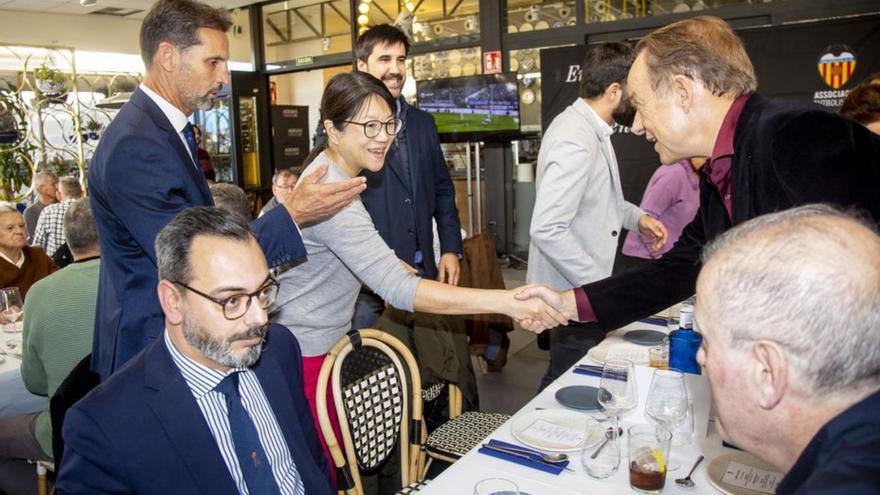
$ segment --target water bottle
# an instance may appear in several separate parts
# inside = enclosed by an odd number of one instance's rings
[[[693,329],[693,306],[685,305],[680,309],[680,325],[678,329],[670,333],[669,338],[669,368],[679,370],[683,372],[695,374],[701,374],[701,368],[696,359],[696,356],[702,341],[702,336]]]

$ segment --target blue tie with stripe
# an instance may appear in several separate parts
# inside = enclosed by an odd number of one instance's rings
[[[239,373],[235,372],[227,375],[214,389],[224,395],[226,403],[232,439],[236,456],[250,495],[280,495],[280,491],[267,456],[260,441],[257,430],[247,411],[243,407],[238,389]]]
[[[198,153],[193,127],[191,123],[187,122],[182,132],[187,143],[190,154],[193,160],[194,165],[198,168],[199,162]]]

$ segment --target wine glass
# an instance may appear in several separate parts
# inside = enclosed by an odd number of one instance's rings
[[[20,331],[16,324],[23,318],[23,305],[21,295],[18,287],[10,287],[0,290],[0,319],[4,324],[4,331],[13,333]]]
[[[490,478],[479,481],[475,486],[474,491],[474,495],[519,495],[519,488],[513,481],[502,478]]]
[[[636,378],[632,361],[623,359],[607,359],[604,364],[598,392],[598,401],[607,416],[614,418],[614,424],[610,442],[618,443],[619,421],[621,416],[635,408],[638,402],[638,396],[636,384]]]
[[[653,375],[645,406],[646,415],[657,425],[657,429],[667,432],[671,435],[675,428],[687,419],[688,411],[688,397],[683,372],[673,369],[655,369]],[[670,465],[669,470],[675,469],[675,466]]]

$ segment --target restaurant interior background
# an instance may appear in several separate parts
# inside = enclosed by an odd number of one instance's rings
[[[244,0],[208,0],[213,5],[232,8],[234,25],[230,33],[232,79],[213,109],[192,116],[203,128],[203,147],[210,152],[219,180],[244,186],[257,206],[269,197],[274,167],[298,167],[308,152],[317,123],[320,98],[326,82],[336,73],[351,70],[353,40],[365,26],[399,21],[413,36],[404,95],[415,104],[418,85],[424,81],[472,76],[495,71],[513,74],[517,82],[519,125],[517,133],[500,140],[487,136],[445,137],[444,151],[454,182],[463,225],[469,234],[482,231],[492,234],[500,252],[523,256],[528,248],[528,227],[534,196],[534,170],[542,128],[575,98],[577,85],[570,66],[577,65],[584,44],[612,40],[634,40],[659,26],[690,16],[709,13],[725,18],[741,33],[754,60],[762,93],[809,100],[832,107],[866,74],[880,70],[880,3],[873,0],[294,0],[250,3]],[[103,131],[139,81],[143,70],[138,47],[138,26],[153,0],[97,0],[92,7],[81,6],[79,0],[0,0],[0,181],[9,200],[29,195],[32,170],[46,168],[63,175],[73,173],[82,177]],[[614,138],[626,198],[637,204],[658,161],[647,141],[620,129]],[[816,68],[822,56],[849,57],[856,67],[849,79],[826,82]],[[468,197],[468,176],[473,197]]]

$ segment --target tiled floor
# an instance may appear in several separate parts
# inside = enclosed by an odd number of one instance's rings
[[[500,412],[511,414],[518,410],[536,395],[538,385],[547,367],[549,356],[547,352],[538,349],[534,334],[518,329],[508,335],[511,341],[507,362],[501,372],[478,373],[477,379],[480,397],[481,410],[489,412]],[[504,268],[503,272],[506,285],[511,288],[524,284],[526,270],[517,270]]]

